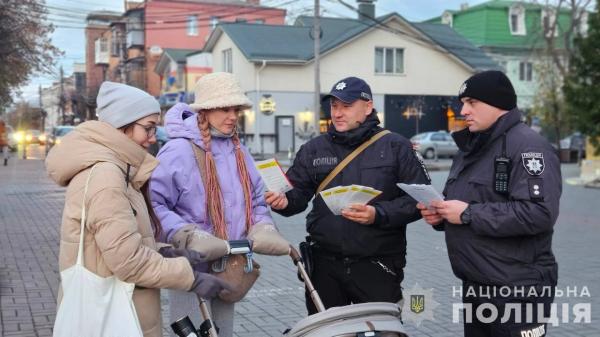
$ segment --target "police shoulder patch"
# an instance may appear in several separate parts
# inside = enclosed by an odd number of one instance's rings
[[[522,163],[526,171],[529,175],[538,176],[544,171],[545,167],[544,159],[543,157],[543,153],[533,152],[529,152],[525,153],[521,153]]]

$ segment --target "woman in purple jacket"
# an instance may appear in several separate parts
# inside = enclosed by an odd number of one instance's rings
[[[239,114],[252,104],[243,93],[236,79],[230,73],[212,73],[202,77],[196,84],[194,105],[177,104],[168,111],[165,118],[166,131],[171,139],[158,153],[159,165],[151,175],[151,192],[152,204],[162,224],[164,232],[163,240],[178,247],[200,250],[216,259],[228,254],[229,246],[226,240],[237,240],[246,238],[252,227],[259,225],[275,227],[263,197],[264,184],[257,171],[250,153],[240,142],[236,129]],[[197,326],[201,322],[197,299],[187,292],[169,291],[171,320],[189,315]],[[215,298],[210,303],[213,320],[220,329],[219,336],[232,336],[234,305]],[[201,147],[206,153],[206,182],[203,183],[192,145]],[[209,269],[207,265],[195,267],[203,271]]]

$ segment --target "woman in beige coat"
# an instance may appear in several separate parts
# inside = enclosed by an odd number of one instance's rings
[[[212,275],[193,271],[191,264],[203,262],[203,256],[197,252],[166,247],[158,251],[155,239],[161,232],[160,223],[155,216],[147,198],[148,180],[158,161],[145,150],[156,141],[155,134],[160,109],[157,100],[141,90],[121,84],[104,82],[100,89],[97,100],[99,121],[89,121],[80,125],[51,150],[46,160],[47,170],[52,179],[62,186],[67,186],[61,229],[59,267],[61,271],[75,264],[79,242],[81,209],[85,183],[92,166],[96,166],[90,180],[85,205],[87,214],[86,229],[84,236],[84,262],[87,269],[102,277],[114,275],[124,282],[135,283],[133,299],[144,336],[163,336],[160,311],[160,288],[167,288],[191,291],[205,298],[212,298],[227,285]],[[59,304],[62,292],[62,288],[59,294]]]

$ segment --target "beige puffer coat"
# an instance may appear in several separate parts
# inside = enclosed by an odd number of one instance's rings
[[[107,123],[95,121],[89,121],[80,125],[51,150],[46,160],[47,171],[52,179],[62,186],[68,186],[65,198],[65,205],[62,220],[59,265],[61,271],[75,264],[78,249],[82,200],[86,180],[92,166],[98,163],[91,178],[86,199],[87,224],[84,239],[84,264],[87,269],[103,277],[115,275],[122,281],[136,284],[133,298],[144,336],[162,336],[160,308],[160,288],[189,290],[194,280],[192,268],[184,257],[167,259],[158,254],[147,209],[140,188],[149,178],[158,161],[124,134]],[[126,174],[129,163],[129,184],[126,184]],[[59,294],[59,304],[61,298],[62,290]]]

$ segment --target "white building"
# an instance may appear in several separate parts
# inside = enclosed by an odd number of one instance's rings
[[[332,86],[343,77],[354,76],[362,78],[370,84],[374,97],[374,105],[387,128],[409,137],[420,131],[446,129],[448,124],[447,112],[449,106],[456,107],[456,96],[461,83],[475,72],[487,69],[498,69],[497,64],[448,26],[408,22],[395,12],[376,19],[378,23],[365,19],[322,18],[321,55],[320,59],[321,95],[327,94]],[[208,39],[204,51],[212,53],[213,71],[227,71],[236,75],[255,107],[244,116],[243,128],[246,134],[246,143],[252,152],[271,153],[298,149],[314,129],[310,129],[316,118],[327,120],[330,108],[324,105],[318,115],[314,113],[314,62],[312,32],[312,17],[299,17],[293,26],[256,25],[240,23],[219,25]],[[263,110],[269,110],[274,105],[274,111],[259,112],[262,103]]]

